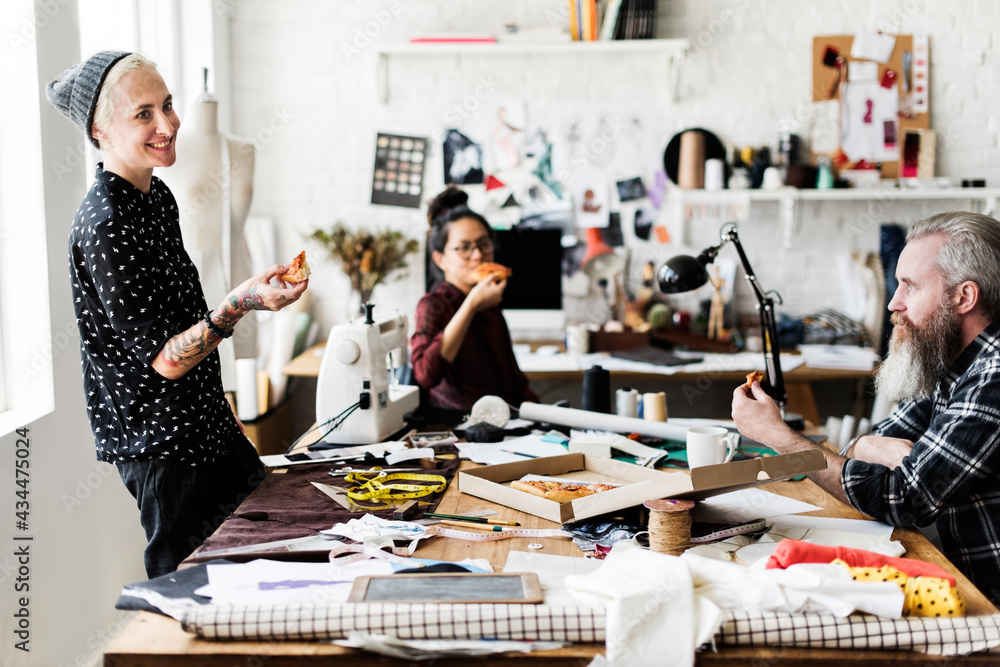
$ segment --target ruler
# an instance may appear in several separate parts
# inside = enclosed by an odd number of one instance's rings
[[[573,538],[571,533],[558,529],[547,529],[509,528],[505,527],[502,531],[466,531],[434,525],[427,528],[424,534],[478,542],[489,542],[518,537],[539,538]]]

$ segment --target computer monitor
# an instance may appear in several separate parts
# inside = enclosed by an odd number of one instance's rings
[[[531,338],[532,333],[561,337],[565,328],[566,319],[563,309],[562,281],[563,235],[562,228],[516,228],[508,230],[495,230],[496,246],[493,260],[511,268],[512,273],[504,292],[502,307],[510,331],[520,333],[522,338]],[[426,287],[429,292],[441,277],[440,272],[428,258],[426,262]]]
[[[563,232],[560,228],[526,229],[514,228],[509,230],[496,230],[496,240],[495,261],[512,269],[512,274],[505,289],[502,304],[503,311],[509,327],[512,331],[527,332],[563,332],[566,322],[563,306],[562,282]]]

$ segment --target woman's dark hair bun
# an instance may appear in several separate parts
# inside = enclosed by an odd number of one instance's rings
[[[466,206],[469,198],[467,193],[453,185],[449,185],[446,189],[437,195],[428,205],[428,222],[433,225],[435,220],[448,211],[462,206]]]

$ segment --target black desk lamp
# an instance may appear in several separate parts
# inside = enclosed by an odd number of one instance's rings
[[[738,253],[747,279],[754,293],[760,318],[762,343],[770,389],[768,393],[776,402],[786,423],[798,430],[804,429],[804,421],[801,415],[786,413],[787,396],[779,359],[780,353],[777,332],[773,293],[781,304],[780,295],[774,292],[766,292],[761,288],[740,242],[735,223],[726,223],[720,232],[721,244],[706,249],[696,258],[686,255],[679,255],[670,259],[660,267],[657,277],[661,292],[670,294],[686,292],[696,289],[707,283],[709,278],[706,266],[713,261],[726,243],[733,243]]]

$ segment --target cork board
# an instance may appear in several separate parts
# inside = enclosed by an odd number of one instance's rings
[[[895,43],[890,57],[886,63],[876,63],[878,67],[877,81],[882,81],[887,70],[891,70],[896,74],[893,85],[900,100],[900,112],[898,116],[897,160],[882,160],[881,175],[884,179],[898,177],[900,168],[898,155],[903,143],[901,139],[908,129],[930,129],[930,102],[928,80],[914,78],[920,73],[912,68],[909,83],[910,92],[904,91],[904,53],[914,54],[914,39],[913,35],[895,35]],[[851,72],[851,64],[865,61],[850,56],[854,39],[853,35],[814,36],[812,59],[812,101],[817,102],[840,98],[840,69],[824,62],[830,49],[834,50],[847,60],[847,72]],[[911,98],[918,85],[922,86],[926,101],[923,110],[905,113],[907,98]],[[928,44],[926,56],[928,70],[930,54]]]

